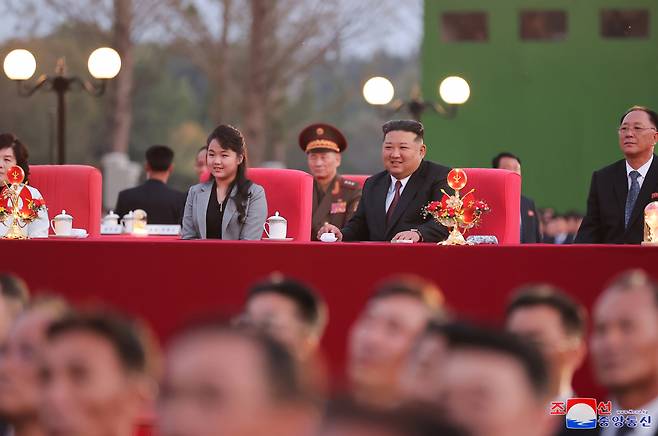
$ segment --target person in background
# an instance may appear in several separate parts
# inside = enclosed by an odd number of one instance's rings
[[[655,435],[658,418],[658,284],[642,270],[631,270],[620,275],[611,282],[599,296],[592,311],[593,329],[590,339],[590,346],[594,371],[597,381],[608,391],[612,401],[612,410],[647,410],[651,427],[645,428],[640,422],[641,416],[636,416],[638,424],[637,428],[624,427],[624,435],[631,436]],[[602,436],[618,436],[613,425],[601,431]]]
[[[555,215],[548,224],[543,240],[543,243],[552,244],[573,244],[573,234],[570,234],[566,217],[563,215]]]
[[[213,320],[188,327],[174,337],[166,352],[165,373],[158,403],[158,433],[163,436],[256,436],[269,435],[306,436],[315,430],[320,415],[318,406],[308,402],[300,378],[296,360],[281,343],[257,330],[234,327],[220,321]]]
[[[309,170],[314,179],[313,203],[311,239],[316,241],[319,229],[327,222],[341,229],[349,220],[355,212],[361,197],[361,189],[356,182],[346,179],[339,175],[337,171],[341,163],[342,154],[347,148],[348,144],[342,132],[334,126],[322,123],[316,123],[308,126],[302,130],[299,136],[299,146],[306,153]]]
[[[379,285],[367,302],[366,306],[352,327],[348,339],[347,375],[354,398],[358,401],[380,407],[391,407],[400,403],[404,397],[400,382],[408,359],[419,336],[423,331],[427,322],[441,313],[443,297],[439,289],[432,283],[418,277],[410,276],[400,276],[389,280]]]
[[[4,273],[0,275],[0,345],[5,341],[10,327],[16,318],[27,305],[30,297],[29,290],[25,282],[19,277],[8,273]]]
[[[573,210],[566,213],[565,216],[567,228],[567,231],[571,240],[575,240],[579,228],[582,222],[583,218],[582,214]]]
[[[303,362],[317,354],[328,320],[328,312],[327,305],[317,293],[303,283],[287,278],[275,273],[267,280],[256,284],[249,289],[245,306],[243,318],[248,324],[260,328],[288,347],[291,353]]]
[[[536,284],[519,288],[506,306],[506,330],[530,341],[540,350],[546,362],[548,371],[548,395],[555,401],[563,401],[575,395],[572,384],[575,371],[583,364],[586,354],[586,326],[587,320],[585,308],[562,291],[548,284]]]
[[[133,436],[140,415],[154,397],[154,386],[147,374],[147,360],[146,351],[135,323],[117,315],[99,312],[74,313],[52,323],[47,332],[47,342],[44,348],[43,361],[40,371],[41,394],[40,415],[46,436]]]
[[[207,148],[208,147],[204,146],[199,149],[195,158],[194,169],[198,177],[199,182],[206,182],[210,177],[210,172],[207,167],[206,163],[207,159]]]
[[[121,191],[118,196],[115,212],[121,217],[133,210],[142,209],[147,213],[147,220],[149,224],[179,225],[182,219],[185,202],[185,194],[169,187],[167,183],[174,169],[174,152],[169,147],[162,145],[154,145],[147,150],[145,155],[146,159],[145,168],[147,179],[142,185]]]
[[[46,340],[46,331],[51,322],[63,316],[68,310],[67,304],[62,300],[52,297],[41,297],[32,302],[16,319],[13,323],[7,340],[0,348],[0,418],[11,430],[11,434],[15,436],[39,436],[47,434],[39,417],[39,407],[41,396],[39,377],[40,360]],[[3,435],[10,434],[4,430]]]
[[[458,424],[462,425],[474,436],[546,436],[555,432],[555,419],[548,413],[547,372],[541,355],[534,347],[511,333],[500,332],[495,329],[462,324],[448,324],[443,329],[448,345],[448,355],[442,368],[442,406],[448,415]]]
[[[540,230],[539,219],[535,205],[534,200],[521,194],[521,206],[520,204],[521,218],[520,243],[538,243],[542,241]],[[509,170],[521,175],[521,162],[519,158],[511,153],[507,152],[502,152],[492,159],[492,168]]]
[[[181,239],[260,240],[263,232],[263,226],[267,217],[267,203],[264,189],[247,178],[247,148],[242,133],[234,127],[227,125],[220,125],[210,135],[207,141],[207,165],[211,172],[212,177],[210,181],[192,186],[189,191],[186,202],[181,234]]]
[[[622,115],[618,129],[619,146],[624,156],[623,159],[593,173],[587,204],[587,211],[574,242],[589,244],[641,244],[644,234],[643,210],[658,194],[658,163],[655,158],[654,148],[658,140],[658,113],[648,108],[635,105]]]
[[[30,172],[28,160],[29,153],[27,147],[13,133],[0,133],[0,185],[3,189],[8,180],[8,172],[11,167],[18,166],[24,171],[24,179],[23,183],[28,183],[29,179]],[[50,227],[50,222],[46,207],[41,207],[37,213],[37,218],[26,226],[27,236],[31,238],[47,238]],[[37,200],[44,201],[43,197],[37,189],[29,183],[23,189],[27,190],[32,199]],[[13,217],[9,214],[0,226],[0,237],[4,236],[13,222]],[[21,208],[26,207],[21,198],[19,205]],[[3,206],[6,211],[7,205]]]

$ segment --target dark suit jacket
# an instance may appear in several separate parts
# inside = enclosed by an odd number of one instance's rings
[[[643,211],[647,204],[652,201],[652,193],[658,192],[658,160],[654,154],[653,160],[642,186],[631,215],[628,229],[624,229],[624,217],[625,205],[628,192],[628,178],[624,159],[593,173],[587,205],[587,212],[576,237],[575,243],[639,244],[643,241],[644,228]]]
[[[186,200],[186,194],[175,190],[169,187],[161,181],[149,179],[145,181],[142,185],[119,192],[115,213],[122,217],[130,211],[137,209],[143,209],[147,214],[147,222],[150,224],[181,224]]]
[[[538,217],[534,201],[531,199],[522,195],[521,198],[521,238],[520,243],[537,243],[541,242],[541,234],[540,234]]]
[[[392,216],[390,223],[386,226],[386,214],[385,205],[387,193],[391,183],[391,178],[387,171],[381,172],[367,179],[363,187],[362,196],[355,214],[342,230],[344,241],[390,241],[397,233],[415,228],[419,230],[423,237],[423,242],[438,242],[447,238],[448,230],[430,218],[422,218],[422,208],[431,201],[442,199],[442,188],[450,195],[453,191],[448,187],[446,179],[450,168],[427,161],[423,161],[420,166],[411,176],[402,192],[399,202]]]

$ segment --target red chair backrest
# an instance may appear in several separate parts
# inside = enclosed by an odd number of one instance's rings
[[[486,200],[492,209],[490,213],[484,216],[480,226],[468,231],[465,235],[495,235],[500,244],[512,244],[520,242],[520,203],[521,179],[518,174],[505,170],[477,168],[465,169],[468,179],[468,183],[462,194],[466,193],[475,187],[475,198]],[[356,182],[363,186],[369,175],[344,175],[343,177]]]
[[[312,212],[313,182],[313,177],[303,171],[287,169],[261,168],[250,168],[247,175],[249,179],[263,187],[265,191],[268,205],[268,215],[273,216],[276,211],[288,221],[287,236],[293,238],[297,241],[310,241]]]
[[[85,228],[90,235],[95,236],[100,234],[100,226],[102,202],[102,179],[101,172],[94,167],[81,165],[31,165],[30,170],[29,183],[41,192],[48,208],[48,214],[51,219],[56,215],[60,214],[63,209],[73,216],[73,228]]]
[[[461,194],[465,194],[474,188],[475,199],[485,199],[491,208],[491,212],[483,216],[480,226],[469,230],[465,235],[493,235],[497,237],[499,244],[520,244],[520,211],[521,177],[517,174],[508,170],[484,168],[464,168],[468,179],[467,184]]]

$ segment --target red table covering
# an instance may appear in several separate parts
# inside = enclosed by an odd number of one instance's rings
[[[325,297],[330,309],[329,327],[323,345],[332,369],[339,372],[344,361],[346,334],[375,284],[383,278],[394,273],[415,273],[435,281],[442,289],[450,306],[466,318],[499,324],[502,319],[505,303],[511,290],[529,282],[548,282],[561,287],[589,307],[607,282],[616,274],[629,268],[644,268],[657,278],[658,248],[633,246],[560,246],[538,245],[443,247],[430,244],[336,243],[197,241],[182,241],[169,237],[150,237],[103,236],[87,239],[54,239],[19,241],[1,240],[0,247],[5,254],[4,270],[18,274],[36,291],[62,294],[76,302],[99,302],[145,318],[162,338],[166,338],[178,327],[195,317],[219,313],[233,313],[242,307],[246,288],[275,270],[309,283]],[[580,371],[575,382],[576,391],[587,396],[598,392],[585,368]]]

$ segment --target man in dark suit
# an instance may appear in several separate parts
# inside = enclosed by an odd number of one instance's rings
[[[323,233],[329,232],[335,234],[339,241],[386,241],[437,242],[446,239],[448,232],[446,228],[433,220],[422,216],[422,208],[430,202],[442,199],[442,190],[452,194],[446,180],[450,168],[424,160],[426,149],[423,138],[424,128],[420,122],[409,120],[388,121],[383,127],[384,139],[382,149],[382,158],[386,170],[367,179],[363,188],[362,197],[355,214],[341,230],[330,224],[323,226],[318,233],[318,238]]]
[[[539,225],[539,220],[534,201],[531,198],[521,195],[521,203],[520,210],[521,216],[520,243],[538,243],[542,241]],[[521,175],[521,160],[515,155],[508,152],[502,152],[492,159],[492,167],[498,169],[504,169],[509,170]]]
[[[167,182],[173,170],[173,163],[174,153],[169,147],[162,145],[155,145],[146,150],[146,159],[145,170],[148,178],[142,185],[122,191],[119,194],[115,211],[120,217],[132,210],[141,209],[146,211],[148,224],[165,224],[172,225],[181,224],[186,198],[185,194],[167,186]]]
[[[643,209],[658,196],[658,165],[654,153],[654,147],[658,140],[658,114],[652,110],[645,107],[636,106],[628,110],[622,117],[619,129],[619,144],[625,158],[593,173],[587,205],[587,211],[574,242],[582,243],[639,244],[643,239]]]

